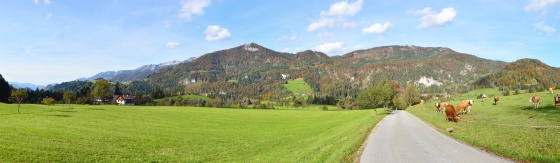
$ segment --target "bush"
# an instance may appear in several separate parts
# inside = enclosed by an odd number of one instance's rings
[[[324,105],[320,108],[324,111],[327,111],[328,109],[329,108],[325,105]]]

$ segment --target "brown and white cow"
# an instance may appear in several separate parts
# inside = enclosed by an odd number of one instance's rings
[[[560,95],[558,94],[554,97],[555,101],[555,105],[556,107],[560,107]]]
[[[445,103],[443,106],[445,109],[446,117],[446,121],[449,122],[450,120],[450,119],[455,122],[459,122],[459,118],[456,111],[454,107],[450,104]]]
[[[438,102],[436,102],[435,105],[436,109],[436,113],[441,112],[443,112],[444,109],[443,108],[442,103]]]
[[[538,107],[540,103],[540,96],[537,94],[535,95],[530,98],[530,102],[533,104],[533,108],[534,110],[538,109]]]
[[[458,115],[463,114],[468,114],[470,111],[470,109],[473,103],[473,100],[466,100],[461,102],[457,105],[456,110],[456,112]]]
[[[484,93],[481,97],[484,103],[486,101],[487,95],[485,94]]]
[[[496,106],[499,100],[499,97],[497,96],[494,97],[495,104]]]

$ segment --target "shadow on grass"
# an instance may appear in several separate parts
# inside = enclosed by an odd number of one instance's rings
[[[86,108],[89,110],[107,110],[104,108]]]
[[[73,117],[70,115],[62,115],[56,114],[51,116],[60,117]]]
[[[560,111],[560,109],[556,107],[553,105],[540,106],[535,110],[532,105],[530,106],[528,106],[521,109],[522,110],[532,110],[545,113],[559,113]]]
[[[70,110],[61,110],[58,112],[76,112],[78,111]]]

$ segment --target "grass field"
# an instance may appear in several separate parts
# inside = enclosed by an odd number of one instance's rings
[[[291,81],[288,81],[288,84],[284,84],[284,85],[288,90],[292,91],[295,96],[302,96],[302,94],[304,94],[313,93],[313,92],[310,86],[306,83],[305,82],[303,78],[299,78]]]
[[[212,99],[208,97],[204,96],[196,95],[182,95],[181,97],[182,99],[197,100],[204,100],[208,102],[213,100]],[[158,100],[158,102],[164,99],[156,99],[157,102]],[[177,97],[179,96],[175,96],[172,98],[178,99]]]
[[[517,161],[530,162],[560,162],[560,109],[554,107],[553,95],[548,92],[539,92],[541,99],[541,104],[538,110],[533,110],[529,98],[536,93],[511,96],[500,96],[500,101],[498,105],[494,105],[493,98],[489,98],[485,103],[473,96],[474,103],[471,109],[471,113],[462,116],[459,123],[445,122],[444,113],[436,113],[434,105],[435,101],[430,101],[423,105],[416,105],[406,110],[436,127],[440,131],[467,143],[474,145],[501,155],[504,155]],[[496,90],[488,89],[474,91],[458,98],[464,99],[468,99],[469,94],[478,94],[482,93],[491,94]],[[444,130],[450,127],[454,128],[454,133],[448,133]],[[450,101],[452,105],[456,106],[459,101]]]
[[[73,105],[74,109],[70,110],[63,109],[61,105],[51,106],[52,111],[47,111],[39,105],[22,105],[22,114],[17,114],[17,105],[0,104],[0,120],[0,162],[351,162],[356,156],[356,151],[368,136],[373,126],[387,114],[375,116],[373,110],[344,111],[290,110],[217,109],[213,108],[120,106],[108,105]]]

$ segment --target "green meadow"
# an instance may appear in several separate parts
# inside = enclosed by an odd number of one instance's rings
[[[387,113],[376,116],[373,110],[339,111],[321,111],[317,109],[289,110],[267,110],[182,107],[156,107],[101,105],[72,105],[73,109],[64,108],[60,105],[51,106],[49,111],[45,105],[22,105],[22,114],[17,114],[17,105],[0,104],[0,162],[352,162],[357,156],[357,151],[371,131],[372,127],[384,117]]]
[[[508,157],[520,162],[560,162],[560,109],[554,106],[553,94],[546,92],[531,93],[509,96],[502,96],[496,93],[498,90],[488,89],[483,89],[470,92],[460,97],[456,97],[457,101],[449,101],[453,106],[457,106],[460,100],[466,100],[470,99],[474,100],[471,112],[460,117],[460,123],[446,122],[444,113],[436,113],[434,104],[436,101],[430,101],[426,104],[410,107],[406,110],[434,126],[440,131],[457,139],[500,155]],[[537,110],[533,110],[529,98],[535,94],[541,95],[541,105]],[[488,97],[486,102],[476,98],[480,93],[484,93],[488,95],[493,94],[497,95],[501,98],[497,105],[494,105],[493,97]],[[453,133],[448,133],[445,129],[450,127],[455,129]]]
[[[213,99],[210,98],[206,96],[196,95],[181,95],[180,97],[182,98],[179,98],[179,96],[174,96],[170,98],[173,98],[177,100],[178,99],[198,100],[212,101]],[[157,101],[159,102],[165,99],[157,99],[154,101]]]
[[[295,96],[302,96],[302,94],[306,94],[311,93],[313,92],[310,86],[306,83],[305,82],[303,78],[299,78],[291,81],[288,81],[288,84],[284,84],[284,85],[288,90],[292,91]]]

